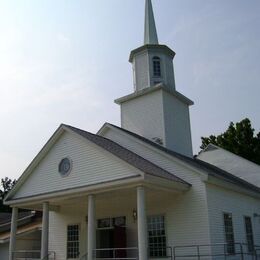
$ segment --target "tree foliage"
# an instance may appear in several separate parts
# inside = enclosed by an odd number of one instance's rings
[[[7,177],[1,179],[0,188],[0,212],[9,212],[11,211],[10,207],[3,204],[3,201],[8,192],[12,189],[16,182],[16,180],[12,180]]]
[[[260,165],[260,131],[255,135],[255,129],[253,129],[250,121],[247,117],[241,121],[235,124],[231,122],[228,128],[225,132],[221,134],[216,136],[212,135],[208,137],[202,137],[202,144],[200,148],[202,149],[206,148],[209,143],[215,144],[216,145],[231,152],[247,159],[256,163]]]

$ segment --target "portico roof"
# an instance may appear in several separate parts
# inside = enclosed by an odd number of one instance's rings
[[[61,124],[60,126],[46,144],[21,176],[15,186],[7,196],[5,200],[5,204],[11,205],[25,201],[29,202],[31,199],[36,200],[39,196],[39,199],[43,197],[53,197],[57,193],[64,193],[83,192],[90,189],[90,187],[97,188],[96,186],[100,184],[103,188],[104,183],[108,183],[110,186],[119,181],[131,181],[131,178],[140,178],[144,181],[148,181],[159,182],[167,186],[171,183],[175,187],[180,190],[186,190],[192,185],[168,171],[162,168],[150,161],[144,158],[111,140],[96,134],[93,134],[78,128],[69,125]],[[130,179],[130,176],[122,179],[122,176],[117,177],[113,180],[103,182],[99,182],[87,184],[83,184],[70,188],[55,190],[48,192],[38,192],[38,193],[20,197],[15,197],[16,192],[21,188],[35,168],[48,153],[64,131],[67,132],[73,133],[84,139],[91,142],[117,157],[129,165],[135,168],[141,174],[134,174]]]

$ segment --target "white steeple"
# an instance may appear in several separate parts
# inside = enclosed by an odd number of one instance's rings
[[[158,44],[158,40],[157,33],[154,16],[152,4],[151,0],[146,0],[145,11],[145,21],[144,40],[144,45],[149,44]]]
[[[175,52],[165,45],[158,44],[158,39],[151,0],[145,0],[145,22],[144,45],[132,51],[129,58],[133,68],[134,90],[132,94],[120,98],[114,101],[121,106],[121,126],[125,129],[138,134],[144,137],[160,144],[167,148],[190,157],[193,156],[192,148],[190,122],[189,111],[189,106],[193,104],[191,100],[184,96],[176,90],[173,63]]]

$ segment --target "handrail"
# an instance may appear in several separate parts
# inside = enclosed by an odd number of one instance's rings
[[[247,248],[245,251],[244,246],[247,246],[248,249],[249,244],[243,243],[214,243],[216,244],[211,244],[191,245],[177,246],[173,247],[173,259],[176,260],[179,258],[194,258],[200,260],[201,258],[210,257],[224,257],[224,259],[229,256],[236,256],[234,255],[240,256],[240,259],[243,260],[245,255],[249,255],[253,257],[255,256],[255,260],[259,254],[257,251],[260,251],[260,246],[256,245],[253,245],[254,250],[250,253]],[[227,250],[227,246],[231,245],[235,248],[233,253],[228,253]]]
[[[170,258],[172,260],[173,258],[173,251],[171,246],[165,246],[163,247],[148,247],[148,254],[149,258],[161,258],[161,257],[165,259],[166,258]]]
[[[12,252],[12,259],[14,260],[19,259],[23,260],[30,259],[49,260],[55,260],[56,256],[56,255],[54,251],[49,252],[48,255],[42,258],[41,257],[41,251],[39,250],[17,250]]]
[[[56,253],[53,251],[52,251],[48,253],[48,255],[40,259],[43,260],[55,260],[56,256]]]
[[[85,260],[83,259],[87,260],[88,253],[83,254],[80,258],[80,260]]]
[[[252,256],[252,259],[256,260],[260,259],[260,245],[252,245],[253,251],[249,250],[249,244],[243,243],[234,243],[230,244],[226,243],[217,243],[213,244],[205,244],[181,245],[173,247],[166,246],[161,248],[148,248],[148,252],[151,253],[150,249],[159,250],[165,250],[166,255],[162,257],[170,258],[172,260],[178,260],[184,258],[188,259],[190,258],[200,260],[204,260],[208,257],[223,257],[220,259],[228,259],[229,256],[239,256],[239,260],[244,260],[246,256]],[[93,250],[94,258],[98,260],[102,259],[111,260],[138,260],[138,247],[129,247],[127,248],[102,248]],[[43,258],[40,257],[40,250],[18,250],[13,252],[12,251],[13,260],[20,258],[24,260],[28,259],[51,260],[55,260],[56,256],[54,251],[48,253],[48,255]],[[227,246],[231,245],[234,247],[234,253],[227,253]],[[80,257],[80,260],[87,260],[88,253],[86,253]]]
[[[94,249],[93,251],[95,255],[95,259],[100,259],[113,260],[117,259],[124,260],[136,260],[138,259],[137,255],[139,254],[134,254],[133,256],[128,256],[127,252],[130,251],[135,251],[138,253],[138,248],[136,247],[129,247],[127,248],[106,248]],[[107,253],[109,254],[105,256],[103,255]],[[135,255],[137,256],[134,256]]]
[[[25,259],[25,260],[30,258],[31,259],[40,259],[40,257],[41,251],[39,250],[17,250],[12,252],[12,258],[13,260],[18,259]]]

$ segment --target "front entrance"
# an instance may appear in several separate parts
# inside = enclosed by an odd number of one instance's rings
[[[126,234],[125,217],[120,217],[120,221],[119,218],[109,218],[101,220],[98,220],[97,239],[97,245],[96,258],[125,258],[127,255],[126,251],[127,243]]]

